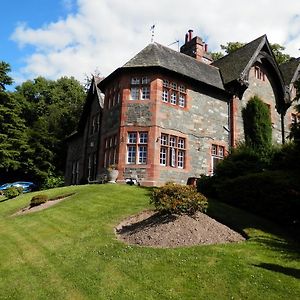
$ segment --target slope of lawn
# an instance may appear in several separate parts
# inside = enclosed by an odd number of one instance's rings
[[[232,225],[250,238],[245,242],[236,244],[226,244],[170,249],[146,248],[126,245],[115,239],[113,228],[123,218],[149,207],[149,190],[137,187],[108,184],[104,185],[77,186],[43,191],[51,197],[75,191],[76,194],[45,210],[25,215],[13,217],[11,215],[28,204],[33,194],[26,194],[10,200],[0,199],[0,299],[162,299],[300,299],[300,273],[299,246],[292,242],[273,224],[237,209],[212,201],[209,206],[209,214]]]

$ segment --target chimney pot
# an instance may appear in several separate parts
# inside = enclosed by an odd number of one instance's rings
[[[204,47],[205,52],[209,51],[208,50],[208,43],[207,45],[205,42]]]
[[[188,41],[191,41],[192,37],[193,30],[189,29],[191,30],[188,30],[188,32],[189,36]]]
[[[188,33],[186,33],[185,38],[185,45],[188,41]]]

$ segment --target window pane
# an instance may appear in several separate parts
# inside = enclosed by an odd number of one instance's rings
[[[147,162],[147,146],[139,146],[139,164],[146,164]]]
[[[216,145],[212,145],[212,147],[211,151],[212,155],[217,155],[217,146]]]
[[[170,166],[172,167],[176,167],[176,149],[174,148],[170,148]]]
[[[173,89],[177,89],[177,83],[172,82],[171,85],[172,90]]]
[[[181,107],[185,107],[185,101],[186,103],[185,99],[185,95],[181,94],[180,93],[179,98],[178,105]]]
[[[170,103],[174,105],[176,105],[177,101],[177,93],[176,92],[172,92],[171,94]]]
[[[143,100],[148,99],[150,99],[150,90],[149,86],[146,86],[142,87],[142,98]]]
[[[162,93],[162,101],[164,102],[168,102],[169,94],[168,90],[166,89],[164,89]]]
[[[140,83],[140,79],[136,77],[132,78],[131,79],[131,84],[134,85],[138,85]]]
[[[148,77],[143,77],[142,80],[142,84],[148,84],[150,81]]]
[[[132,143],[130,144],[134,143],[135,144],[137,140],[137,133],[135,132],[129,132],[128,135],[128,143]]]
[[[165,87],[169,87],[169,81],[167,80],[163,80],[163,86]]]
[[[185,139],[181,138],[179,138],[178,141],[178,148],[183,149],[185,148]]]
[[[170,136],[170,141],[169,145],[172,147],[175,147],[176,145],[176,137],[172,136]]]
[[[139,98],[139,88],[135,87],[131,87],[131,98],[129,99],[134,100],[138,100]]]
[[[168,145],[168,136],[164,134],[162,134],[161,137],[161,145]]]
[[[167,158],[167,148],[163,147],[161,147],[160,152],[160,165],[166,166]]]
[[[136,147],[134,146],[128,146],[127,151],[127,163],[129,164],[133,164],[135,163],[136,155]]]
[[[184,168],[185,158],[185,152],[181,150],[179,150],[178,153],[178,168]]]
[[[147,143],[148,137],[148,133],[146,132],[141,132],[139,136],[139,143],[144,143],[142,144]]]

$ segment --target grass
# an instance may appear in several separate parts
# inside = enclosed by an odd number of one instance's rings
[[[50,197],[55,197],[61,194],[76,192],[66,200],[42,211],[16,217],[10,217],[13,213],[28,205],[34,193],[21,195],[15,199],[0,202],[0,299],[146,299],[300,299],[300,275],[299,246],[288,238],[284,232],[273,224],[237,209],[220,203],[210,201],[209,214],[234,226],[250,238],[244,243],[225,244],[172,249],[156,249],[125,245],[116,239],[113,229],[124,217],[138,212],[149,207],[149,190],[144,188],[106,184],[98,185],[67,187],[43,192]]]

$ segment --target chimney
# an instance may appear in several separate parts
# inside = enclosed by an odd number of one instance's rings
[[[188,30],[188,41],[191,41],[192,40],[192,36],[193,30],[189,29],[191,30]]]
[[[185,44],[180,48],[180,52],[190,56],[194,58],[199,61],[209,64],[213,61],[209,53],[207,52],[208,46],[207,44],[203,42],[201,38],[197,36],[193,37],[192,35],[194,31],[190,29],[186,35],[185,36]]]

